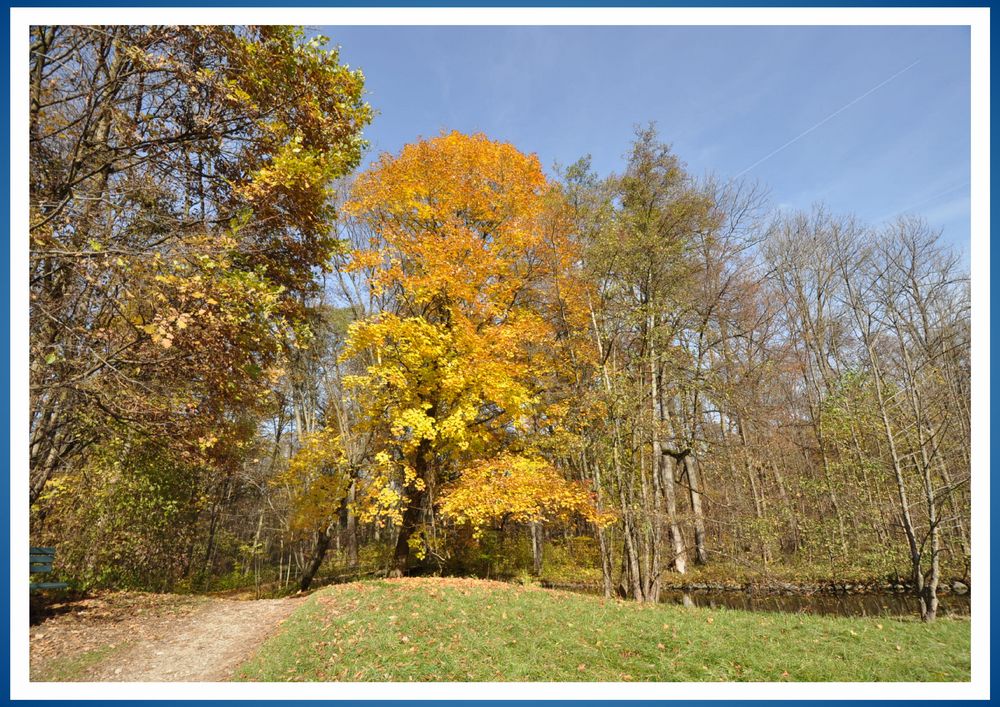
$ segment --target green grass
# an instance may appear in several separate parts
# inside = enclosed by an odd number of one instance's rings
[[[91,669],[117,653],[122,649],[122,645],[105,645],[77,654],[65,656],[53,659],[30,678],[32,681],[47,682],[65,682],[86,680]]]
[[[407,579],[364,582],[330,587],[314,594],[236,675],[236,679],[270,681],[966,681],[970,679],[970,621],[942,619],[928,626],[914,620],[827,617],[686,608],[670,605],[647,606],[568,593],[473,580],[443,579]]]

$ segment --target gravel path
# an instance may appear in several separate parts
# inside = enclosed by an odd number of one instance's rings
[[[239,665],[252,655],[261,643],[274,632],[300,602],[294,599],[244,601],[214,600],[201,610],[179,622],[167,636],[129,649],[123,654],[110,661],[94,679],[124,682],[157,682],[172,681],[187,682],[228,680]]]
[[[61,650],[63,661],[80,650],[102,644],[118,648],[81,673],[63,677],[47,676],[52,679],[123,682],[178,682],[223,681],[230,679],[234,673],[305,599],[299,598],[264,600],[241,600],[210,598],[154,617],[142,612],[127,617],[103,615],[100,623],[77,618],[72,631],[87,642],[68,655]],[[46,622],[32,631],[58,637],[67,635],[57,626]],[[109,633],[109,623],[113,624],[115,637]],[[31,672],[36,673],[35,655]],[[32,679],[47,679],[40,674]]]

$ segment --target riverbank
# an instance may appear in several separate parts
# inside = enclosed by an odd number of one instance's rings
[[[282,681],[967,681],[970,674],[970,631],[967,619],[942,619],[928,626],[912,619],[846,618],[638,604],[534,587],[467,579],[426,578],[361,582],[330,587],[314,593],[236,674],[236,679]]]
[[[661,589],[659,599],[660,603],[709,608],[725,608],[759,612],[785,612],[844,617],[911,617],[919,615],[919,600],[914,594],[871,589],[831,590],[797,586],[789,586],[784,588],[751,586],[737,587],[718,585],[694,584],[682,588],[668,587]],[[971,613],[971,597],[967,594],[948,593],[939,596],[938,616],[968,617]],[[590,584],[571,584],[557,585],[542,581],[540,587],[593,595],[603,595],[603,587]]]
[[[855,593],[862,594],[906,594],[914,592],[911,584],[900,582],[816,582],[794,583],[779,581],[735,582],[708,582],[668,581],[661,584],[663,591],[681,591],[686,592],[709,591],[717,592],[734,591],[750,593],[796,595],[826,594],[830,595]],[[538,583],[544,588],[597,593],[603,590],[602,585],[593,581],[585,582],[569,582],[543,579]],[[956,580],[952,585],[942,584],[937,591],[940,595],[968,596],[970,592],[969,586],[965,583]]]

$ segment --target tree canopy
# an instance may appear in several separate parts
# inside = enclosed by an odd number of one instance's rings
[[[397,570],[404,570],[409,551],[409,538],[437,485],[457,479],[471,469],[509,475],[524,498],[495,494],[487,482],[451,490],[447,507],[462,517],[479,517],[473,506],[509,506],[513,514],[521,503],[544,503],[544,498],[530,498],[557,490],[573,494],[572,485],[556,475],[545,476],[546,487],[536,484],[537,461],[521,455],[532,452],[530,427],[541,410],[543,381],[547,373],[546,343],[556,338],[558,323],[548,316],[560,303],[561,292],[554,285],[565,274],[544,236],[549,185],[536,158],[483,136],[452,133],[406,146],[397,156],[386,156],[358,178],[345,209],[370,234],[368,247],[353,254],[350,268],[367,268],[372,288],[383,298],[383,309],[352,325],[345,356],[369,354],[365,372],[350,379],[371,425],[379,426],[384,447],[379,469],[398,480],[398,492],[405,506],[397,549]]]
[[[936,616],[938,585],[968,578],[970,564],[971,322],[968,271],[933,228],[915,216],[872,226],[818,207],[802,214],[773,209],[759,183],[694,175],[652,126],[637,128],[617,173],[596,174],[588,157],[547,175],[538,157],[482,134],[444,132],[378,156],[359,173],[371,111],[361,71],[344,66],[325,40],[291,27],[41,26],[30,29],[30,502],[33,541],[58,545],[69,577],[79,584],[160,589],[255,585],[307,588],[316,576],[432,571],[514,577],[521,573],[594,582],[607,594],[651,602],[689,575],[757,582],[847,577],[911,588],[927,621]]]

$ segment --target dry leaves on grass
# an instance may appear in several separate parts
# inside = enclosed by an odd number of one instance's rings
[[[49,664],[66,657],[79,655],[104,648],[113,649],[130,644],[149,640],[166,632],[175,621],[196,611],[205,600],[199,597],[155,594],[136,592],[105,592],[77,598],[48,600],[43,597],[34,599],[30,632],[30,668],[32,679],[45,678]]]

